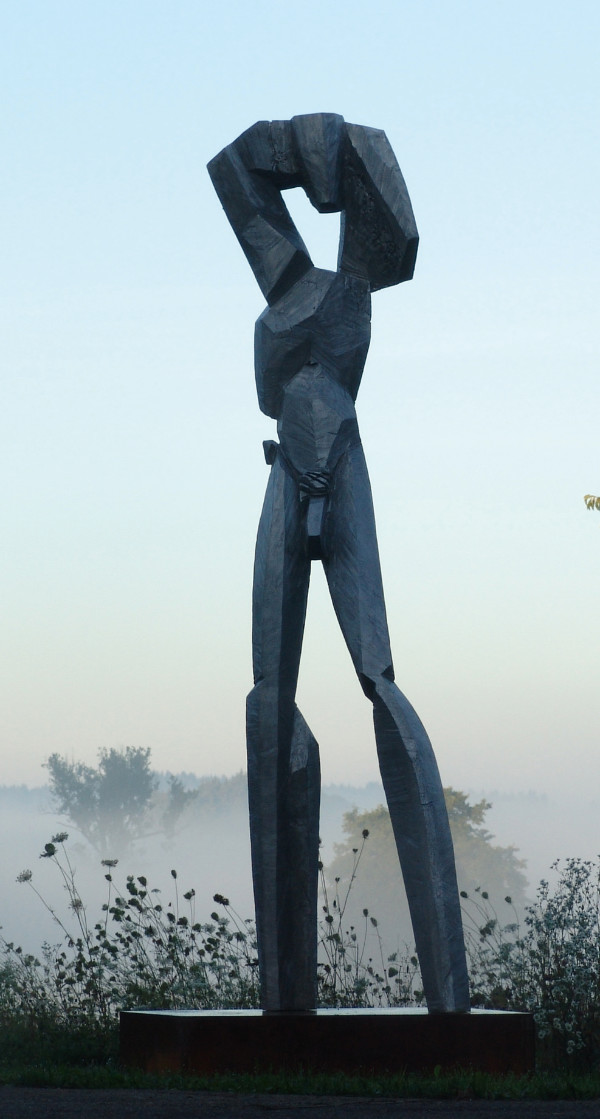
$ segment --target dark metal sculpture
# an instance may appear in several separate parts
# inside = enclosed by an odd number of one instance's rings
[[[258,122],[212,160],[208,167],[214,186],[269,306],[255,324],[255,365],[259,404],[264,413],[276,419],[280,443],[265,442],[265,457],[272,467],[258,532],[253,590],[253,656],[255,685],[247,700],[248,771],[252,859],[263,1009],[308,1010],[316,1005],[317,883],[320,778],[318,746],[295,701],[312,559],[322,560],[335,610],[364,692],[372,702],[379,762],[407,893],[429,1011],[468,1010],[469,995],[454,858],[441,782],[430,741],[415,711],[394,682],[370,487],[354,406],[370,341],[370,292],[412,278],[419,240],[410,201],[396,158],[383,131],[346,123],[340,115],[322,113],[295,117],[290,121]],[[282,190],[301,185],[318,212],[341,212],[341,233],[337,273],[315,268],[282,198]]]

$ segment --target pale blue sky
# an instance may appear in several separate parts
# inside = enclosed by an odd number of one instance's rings
[[[600,146],[597,49],[600,38],[600,6],[593,0],[326,2],[73,2],[33,1],[3,6],[0,16],[0,129],[4,231],[1,262],[2,380],[3,697],[1,782],[43,780],[42,760],[54,749],[91,762],[100,746],[150,745],[157,767],[229,774],[244,766],[244,699],[250,684],[250,591],[254,540],[267,474],[260,444],[274,429],[256,406],[252,361],[253,324],[264,302],[205,173],[206,162],[254,120],[325,110],[386,130],[407,180],[421,236],[415,280],[373,297],[373,340],[357,408],[372,479],[397,679],[430,730],[445,783],[468,787],[597,793],[600,702],[598,685],[600,513],[585,512],[583,493],[600,491],[598,351]],[[320,572],[316,570],[298,701],[320,743],[324,779],[361,781],[377,775],[370,715],[332,617]],[[295,196],[290,204],[318,264],[334,266],[337,217],[321,217]]]

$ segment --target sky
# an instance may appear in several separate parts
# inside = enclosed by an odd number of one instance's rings
[[[597,54],[600,8],[595,0],[445,0],[237,2],[106,0],[101,4],[32,0],[0,11],[0,124],[2,195],[0,422],[2,578],[0,784],[45,782],[44,760],[54,751],[93,765],[99,748],[149,746],[155,768],[231,775],[245,766],[245,696],[251,686],[250,609],[254,541],[267,478],[261,442],[274,436],[274,423],[258,410],[253,373],[253,330],[264,301],[212,188],[205,163],[254,121],[327,110],[386,131],[407,181],[421,238],[414,280],[373,296],[372,344],[356,408],[371,476],[396,677],[430,731],[444,783],[465,789],[529,790],[576,799],[598,796],[600,711],[598,680],[600,512],[585,510],[584,493],[600,493],[598,353],[600,120]],[[324,781],[362,783],[378,776],[371,716],[337,627],[319,565],[314,564],[298,702],[320,744]],[[317,266],[335,267],[339,217],[318,215],[297,189],[285,196]]]

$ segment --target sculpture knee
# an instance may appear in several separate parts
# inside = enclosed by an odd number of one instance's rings
[[[377,685],[384,681],[393,683],[395,678],[392,664],[390,664],[380,673],[371,673],[359,672],[358,675],[360,683],[364,693],[370,701],[374,703],[379,690]]]
[[[319,787],[320,777],[319,750],[317,742],[296,704],[292,693],[282,696],[275,685],[264,679],[259,679],[249,693],[246,702],[247,741],[249,751],[261,753],[263,745],[271,749],[274,731],[277,743],[277,753],[286,748],[289,755],[289,774],[307,773]]]
[[[400,757],[398,751],[410,759],[411,766],[419,758],[430,767],[437,769],[430,740],[421,720],[410,702],[398,687],[394,680],[393,669],[391,665],[380,674],[360,674],[360,681],[365,693],[372,703],[376,739],[382,765],[382,750],[394,757]]]
[[[246,709],[255,708],[265,703],[274,703],[281,707],[288,705],[295,706],[295,685],[291,682],[288,687],[282,681],[280,672],[274,671],[270,673],[262,675],[256,679],[254,686],[246,696]]]

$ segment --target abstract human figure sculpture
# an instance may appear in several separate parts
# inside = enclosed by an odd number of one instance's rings
[[[320,776],[317,744],[295,701],[312,560],[321,559],[337,616],[364,693],[372,701],[379,762],[405,884],[429,1011],[466,1011],[470,1004],[453,850],[441,782],[430,741],[416,713],[395,684],[382,587],[370,486],[354,406],[370,341],[370,292],[412,278],[418,241],[411,203],[397,162],[384,132],[346,123],[340,115],[322,113],[295,117],[291,121],[257,122],[207,165],[214,186],[268,304],[255,329],[255,370],[260,408],[276,419],[280,443],[265,442],[265,455],[271,470],[257,538],[253,598],[253,656],[255,685],[247,700],[247,746],[252,859],[263,1008],[270,1011],[314,1009],[316,1003],[317,885]],[[318,212],[341,212],[341,234],[337,272],[316,269],[283,201],[281,190],[301,186]]]

